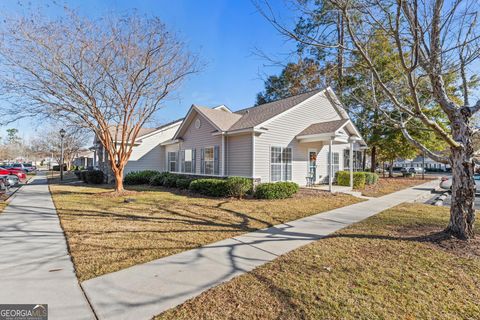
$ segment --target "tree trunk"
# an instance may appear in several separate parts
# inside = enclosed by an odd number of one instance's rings
[[[464,119],[460,118],[452,124],[452,135],[455,140],[461,142],[462,146],[457,148],[451,148],[452,184],[452,197],[450,213],[450,220],[446,231],[459,239],[469,239],[474,237],[475,208],[474,210],[475,194],[474,167],[473,156],[472,131],[468,124],[468,118],[464,114]]]
[[[394,160],[390,161],[389,172],[389,177],[392,178],[393,178],[393,161]]]
[[[115,192],[117,193],[121,193],[125,191],[123,183],[123,168],[120,172],[120,170],[114,171],[115,179]]]
[[[371,152],[371,166],[370,170],[371,172],[375,172],[376,162],[376,146],[373,146]]]

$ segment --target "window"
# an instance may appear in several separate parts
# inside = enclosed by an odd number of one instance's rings
[[[177,170],[177,152],[168,152],[168,170],[171,172],[176,172]]]
[[[330,169],[330,155],[331,154],[327,153],[328,159],[327,163],[329,164],[328,169],[328,173],[332,172],[333,176],[334,177],[335,177],[335,173],[339,171],[340,170],[339,163],[339,154],[338,152],[334,152],[332,153],[333,161],[333,167],[334,168]],[[333,171],[333,172],[331,171],[332,169]]]
[[[281,176],[282,168],[282,148],[278,147],[272,147],[271,150],[271,181],[273,182],[282,180],[282,174]]]
[[[280,181],[288,181],[292,179],[292,152],[291,148],[271,147],[271,182]]]
[[[183,160],[182,158],[183,166],[183,172],[188,173],[195,173],[195,169],[194,160],[195,162],[194,150],[190,149],[186,149],[184,150],[183,151]]]
[[[204,148],[204,173],[207,174],[213,174],[214,172],[214,147]]]
[[[362,151],[354,150],[353,153],[353,169],[354,171],[358,171],[362,170]],[[343,163],[344,165],[344,170],[349,170],[350,168],[350,164],[349,166],[350,160],[350,150],[345,148],[344,153]]]

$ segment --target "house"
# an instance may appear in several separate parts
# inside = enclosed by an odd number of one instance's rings
[[[94,151],[89,149],[83,149],[79,150],[75,156],[75,157],[72,162],[72,165],[85,168],[94,166]]]
[[[423,160],[423,156],[418,156],[413,159],[397,159],[393,164],[393,168],[410,168],[408,167],[422,168],[425,164],[425,171],[432,171],[436,172],[440,171],[444,172],[452,170],[450,166],[451,165],[438,162],[432,159],[427,157]]]
[[[152,170],[165,171],[164,163],[166,162],[164,148],[160,144],[171,139],[184,119],[180,119],[168,123],[156,128],[141,128],[132,150],[132,153],[123,173],[126,174],[133,171]],[[111,172],[108,161],[108,156],[100,142],[95,138],[93,147],[92,148],[95,152],[94,161],[97,166],[103,171],[111,176]],[[111,136],[115,136],[113,132]]]
[[[328,89],[317,90],[245,109],[234,111],[223,105],[212,108],[192,105],[184,119],[139,137],[135,150],[125,172],[148,169],[200,176],[239,176],[251,178],[258,182],[292,181],[305,186],[307,179],[313,179],[315,183],[331,183],[335,172],[341,170],[361,170],[362,154],[367,145],[332,90]]]

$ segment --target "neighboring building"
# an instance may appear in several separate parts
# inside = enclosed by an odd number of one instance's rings
[[[366,144],[339,101],[331,89],[313,91],[257,106],[233,112],[224,105],[213,108],[209,108],[192,105],[185,118],[139,137],[130,161],[125,172],[148,169],[200,176],[239,176],[252,178],[259,182],[292,181],[305,186],[308,176],[312,177],[316,183],[326,183],[336,171],[350,169],[350,152],[353,160],[352,170],[361,170],[362,154]],[[103,155],[99,152],[99,160]]]
[[[94,151],[89,149],[84,149],[79,151],[72,162],[72,165],[85,168],[94,166]]]
[[[405,168],[409,167],[422,168],[423,166],[423,156],[418,156],[413,159],[397,159],[393,164],[393,168]],[[451,169],[450,165],[437,162],[425,156],[425,171],[450,171]]]

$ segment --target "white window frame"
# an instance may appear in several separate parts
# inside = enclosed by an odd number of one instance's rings
[[[290,147],[270,146],[270,182],[285,181],[291,181],[293,173],[292,171],[293,153],[293,149]],[[279,149],[280,157],[280,162],[273,162],[273,149]],[[279,179],[273,175],[273,170],[272,170],[274,166],[279,167],[280,175]],[[286,162],[285,155],[289,150],[290,154],[290,161]]]
[[[203,170],[205,175],[214,175],[215,167],[215,149],[212,145],[211,147],[205,147],[204,150],[204,155],[203,162],[204,170]],[[207,160],[207,150],[211,150],[211,160]],[[211,172],[207,172],[207,162],[210,163],[211,163]]]
[[[183,151],[184,155],[182,160],[183,162],[183,169],[185,173],[193,173],[193,167],[194,169],[193,160],[193,149],[189,148],[191,149],[184,149]],[[190,154],[190,160],[187,161],[187,155],[188,151]],[[190,170],[187,170],[187,163],[190,163]]]
[[[178,172],[178,165],[177,167],[178,159],[178,153],[175,151],[169,151],[167,154],[167,158],[168,170],[169,172]],[[172,163],[176,164],[175,165],[175,170],[173,171],[171,169]],[[175,159],[176,160],[171,160],[171,154],[173,154]]]

